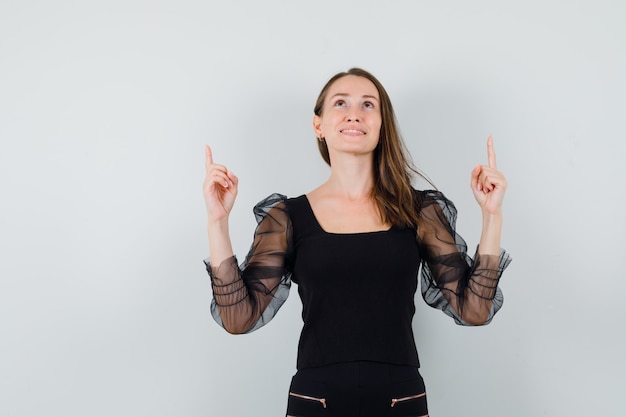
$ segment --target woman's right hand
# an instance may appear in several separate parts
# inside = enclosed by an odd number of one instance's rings
[[[206,176],[203,185],[203,191],[209,222],[217,222],[227,219],[234,204],[237,195],[238,187],[238,178],[229,170],[225,166],[213,163],[212,151],[208,145],[205,145],[206,167]]]

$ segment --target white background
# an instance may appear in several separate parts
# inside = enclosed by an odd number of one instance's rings
[[[619,0],[443,1],[149,1],[145,0],[69,1],[0,0],[0,416],[282,416],[284,412],[300,327],[300,305],[296,290],[272,323],[252,335],[230,336],[209,318],[210,285],[201,260],[208,255],[201,185],[204,173],[203,144],[212,144],[216,161],[226,164],[240,177],[240,195],[230,221],[235,251],[242,258],[250,244],[255,224],[251,206],[274,191],[296,197],[325,181],[328,171],[317,152],[311,122],[314,100],[325,81],[336,72],[358,65],[373,72],[388,89],[413,159],[459,207],[458,229],[472,247],[478,242],[481,217],[468,186],[471,167],[486,160],[485,137],[494,134],[499,166],[509,179],[503,245],[515,257],[501,282],[506,304],[490,326],[464,329],[417,298],[415,329],[432,416],[623,416],[626,372],[624,332],[624,233],[626,109],[626,5]]]

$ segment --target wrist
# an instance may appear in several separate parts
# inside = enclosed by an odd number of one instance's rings
[[[499,208],[493,211],[492,210],[488,210],[483,208],[481,211],[483,219],[486,220],[501,220],[503,216],[502,210],[503,209]]]
[[[210,258],[211,260],[211,265],[215,266],[219,266],[224,260],[233,256],[233,252],[228,229],[228,218],[217,221],[209,221],[207,226]]]
[[[209,235],[216,234],[227,233],[229,228],[228,216],[224,218],[217,220],[211,220],[210,218],[207,224],[207,228]]]
[[[500,240],[502,228],[502,212],[500,211],[496,213],[483,212],[482,226],[482,230],[479,248],[479,253],[482,255],[497,255],[500,251]]]

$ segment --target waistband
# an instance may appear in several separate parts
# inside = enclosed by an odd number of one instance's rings
[[[355,361],[332,364],[320,367],[310,368],[305,368],[298,371],[297,375],[308,379],[314,381],[332,384],[366,386],[371,385],[390,384],[405,381],[413,380],[420,377],[419,371],[417,367],[366,361]]]

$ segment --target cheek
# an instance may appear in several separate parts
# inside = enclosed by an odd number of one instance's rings
[[[343,119],[343,115],[339,112],[329,112],[323,120],[322,126],[324,126],[327,128],[334,126],[338,123],[340,123]]]
[[[382,119],[381,121],[380,119],[376,121],[375,125],[375,129],[380,133],[382,126]]]

